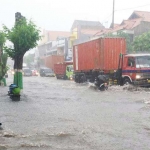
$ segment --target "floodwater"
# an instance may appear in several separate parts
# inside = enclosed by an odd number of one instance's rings
[[[150,149],[150,89],[133,88],[129,86],[124,87],[112,86],[106,91],[102,92],[95,89],[92,84],[77,84],[72,81],[57,80],[55,77],[24,77],[24,89],[22,93],[20,101],[12,101],[7,95],[8,87],[0,87],[0,122],[2,123],[2,127],[0,131],[0,150],[146,150]],[[7,81],[8,85],[12,83],[12,78],[10,75]]]

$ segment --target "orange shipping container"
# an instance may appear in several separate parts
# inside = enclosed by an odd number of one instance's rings
[[[79,72],[82,71],[97,70],[103,70],[107,71],[114,70],[118,69],[119,55],[120,53],[125,54],[126,52],[126,43],[125,38],[100,38],[93,40],[83,43],[76,45],[73,48],[73,60],[74,70]]]
[[[45,66],[52,69],[53,71],[54,69],[54,64],[61,63],[65,62],[64,61],[64,56],[60,55],[52,55],[45,57]]]

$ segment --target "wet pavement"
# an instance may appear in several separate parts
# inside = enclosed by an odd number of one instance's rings
[[[0,150],[148,150],[150,147],[149,137],[150,139],[150,89],[133,88],[130,86],[123,87],[117,86],[112,86],[106,91],[102,92],[95,89],[93,85],[88,83],[84,84],[77,84],[72,81],[57,80],[55,77],[24,77],[24,88],[22,92],[20,101],[12,101],[7,94],[8,87],[0,87],[0,122],[2,123],[2,127],[0,131]],[[10,75],[7,80],[7,84],[10,85],[12,81],[12,77]]]

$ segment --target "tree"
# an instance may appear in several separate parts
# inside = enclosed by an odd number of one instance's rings
[[[144,33],[136,37],[135,38],[133,42],[134,49],[137,53],[138,51],[143,52],[150,52],[150,31],[146,33]]]
[[[2,62],[2,58],[1,57],[3,53],[3,48],[6,41],[4,32],[1,31],[0,34],[0,63],[2,63],[1,60]]]
[[[5,53],[3,53],[3,48],[6,41],[5,35],[4,32],[1,31],[0,34],[0,81],[3,79],[5,74],[6,74],[7,70],[7,54]]]
[[[9,29],[5,26],[3,26],[4,31],[8,40],[13,43],[14,47],[12,48],[5,47],[5,51],[7,52],[8,56],[12,58],[14,61],[14,68],[15,72],[14,77],[14,84],[15,84],[22,89],[23,88],[22,77],[22,72],[23,58],[25,53],[29,50],[37,46],[37,43],[40,39],[41,38],[39,34],[40,34],[40,30],[36,28],[38,27],[30,20],[31,21],[29,21],[19,13],[20,16],[22,16],[18,19],[17,17],[15,24],[13,28]]]

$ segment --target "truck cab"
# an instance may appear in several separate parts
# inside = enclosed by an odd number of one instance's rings
[[[57,79],[67,79],[72,80],[73,78],[73,71],[74,73],[73,68],[73,62],[65,62],[61,63],[58,63],[54,65],[54,71]]]
[[[133,85],[146,86],[150,86],[150,54],[127,54],[129,55],[124,55],[122,59],[123,59],[122,62],[122,74],[123,84],[130,83],[135,84]]]
[[[68,79],[73,80],[73,74],[74,70],[73,69],[73,65],[67,65],[66,68],[66,75]]]

